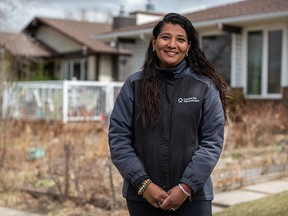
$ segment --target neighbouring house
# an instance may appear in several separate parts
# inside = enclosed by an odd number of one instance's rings
[[[5,33],[0,33],[1,61],[2,68],[0,74],[5,74],[4,81],[8,74],[15,80],[31,80],[31,77],[24,76],[24,69],[31,72],[36,65],[43,64],[42,69],[48,77],[48,79],[55,80],[69,80],[74,79],[96,81],[94,80],[107,81],[119,80],[118,75],[130,70],[128,62],[132,53],[124,47],[114,47],[109,44],[102,41],[95,41],[92,36],[99,33],[112,30],[111,24],[61,19],[39,17],[35,17],[19,34]],[[4,60],[4,53],[10,55],[14,60],[10,70],[7,69],[3,62],[7,65],[7,56]],[[19,67],[19,62],[21,62],[22,67]],[[33,67],[31,66],[31,62],[34,62]]]
[[[38,64],[42,58],[48,58],[52,55],[50,52],[41,46],[39,44],[36,40],[22,33],[12,33],[2,32],[0,35],[0,81],[13,81],[18,80],[25,77],[29,70],[36,70]]]
[[[113,24],[50,18],[40,17],[36,17],[29,22],[20,33],[0,33],[0,55],[2,80],[35,80],[35,73],[41,69],[46,79],[55,80],[69,80],[73,79],[95,81],[123,81],[130,74],[131,68],[131,41],[127,40],[120,46],[113,41],[108,42],[98,41],[93,39],[94,35],[127,26],[134,25],[138,25],[159,19],[163,14],[146,11],[137,11],[127,15],[121,14],[113,19]],[[13,61],[7,59],[8,53]],[[43,75],[40,79],[44,79]],[[8,64],[10,65],[8,70]]]
[[[184,14],[189,19],[190,19],[199,33],[202,46],[206,54],[215,65],[220,72],[226,79],[231,89],[242,92],[246,98],[255,99],[288,99],[288,0],[244,0],[219,6]],[[132,63],[130,73],[140,70],[151,35],[152,29],[156,21],[144,24],[129,26],[93,36],[95,40],[100,40],[122,44],[128,41],[134,44],[132,47]]]
[[[124,49],[111,47],[110,45],[102,41],[96,41],[92,39],[92,36],[102,32],[112,30],[112,24],[90,22],[84,21],[53,19],[50,18],[36,17],[23,29],[23,32],[31,37],[36,39],[44,46],[54,52],[53,56],[48,61],[48,65],[53,69],[55,78],[69,80],[76,78],[79,80],[97,80],[106,81],[117,80],[118,70],[126,71],[128,64],[126,64],[125,57],[130,56],[130,52]],[[121,56],[125,60],[120,61]]]

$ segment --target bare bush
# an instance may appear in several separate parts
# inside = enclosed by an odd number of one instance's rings
[[[115,205],[116,201],[121,195],[121,182],[113,179],[116,175],[117,171],[111,165],[111,161],[108,153],[107,132],[103,130],[104,124],[98,123],[76,123],[64,124],[49,122],[29,122],[13,121],[6,126],[7,146],[6,154],[7,158],[4,162],[5,168],[0,169],[1,175],[6,177],[1,179],[0,184],[1,191],[23,191],[27,192],[38,199],[45,196],[52,200],[57,200],[63,203],[68,200],[78,205],[84,206],[88,204],[106,209],[110,209]],[[40,157],[31,157],[30,153],[32,149],[40,149],[45,150],[45,154]],[[115,193],[114,186],[115,180],[117,184],[117,192]]]
[[[247,101],[241,110],[241,116],[240,121],[232,121],[226,130],[226,149],[232,149],[244,147],[251,147],[266,146],[270,145],[277,144],[277,135],[281,134],[288,135],[288,117],[287,112],[288,108],[288,104],[280,101],[279,102],[273,101]]]

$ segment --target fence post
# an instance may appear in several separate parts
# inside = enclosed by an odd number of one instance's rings
[[[106,102],[105,115],[110,114],[111,110],[112,111],[114,103],[114,84],[112,83],[108,83],[106,86]]]
[[[62,120],[63,118],[63,123],[67,123],[68,121],[68,84],[67,82],[69,81],[63,80],[63,85],[62,83],[63,87],[63,110],[61,111],[63,111],[62,115],[63,113]]]

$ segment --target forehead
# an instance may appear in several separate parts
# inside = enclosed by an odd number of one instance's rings
[[[187,35],[185,29],[181,26],[179,24],[165,23],[162,28],[160,34],[166,34],[164,33],[173,34],[171,33],[178,35],[182,35],[186,37],[187,37]]]

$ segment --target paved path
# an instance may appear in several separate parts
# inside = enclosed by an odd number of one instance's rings
[[[213,212],[215,213],[221,211],[230,206],[241,203],[255,200],[263,198],[273,194],[279,193],[284,191],[288,191],[288,177],[282,179],[269,181],[241,188],[236,190],[218,193],[215,194],[215,198],[213,201]],[[0,207],[0,216],[42,216],[34,213],[24,212],[20,211],[2,207]]]
[[[0,216],[40,216],[42,215],[26,212],[20,211],[12,209],[1,207],[0,208]]]
[[[220,193],[216,193],[213,202],[213,212],[217,212],[221,211],[230,206],[241,203],[255,200],[263,198],[273,194],[279,193],[284,191],[288,191],[288,176],[287,178],[283,178],[279,180],[273,180],[261,183],[257,183],[257,184],[241,188],[241,189],[234,190]]]

